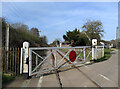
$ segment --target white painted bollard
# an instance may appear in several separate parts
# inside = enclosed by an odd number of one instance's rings
[[[95,45],[96,47],[97,45],[97,39],[92,39],[92,60],[96,60],[96,54],[97,56],[96,51]]]
[[[23,51],[24,49],[23,56],[23,63],[22,61],[23,65],[23,70],[22,74],[27,77],[28,77],[28,73],[29,71],[28,67],[29,61],[29,42],[24,42],[23,45]]]
[[[28,57],[29,45],[29,43],[28,42],[24,42],[23,45],[24,53],[23,66],[23,73],[28,73],[28,63],[27,65],[28,59],[27,61]]]

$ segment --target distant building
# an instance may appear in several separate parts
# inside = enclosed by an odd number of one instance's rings
[[[109,41],[102,40],[101,39],[100,44],[106,48],[113,48],[114,46],[113,42]]]
[[[118,26],[116,29],[116,39],[120,39],[120,28]]]

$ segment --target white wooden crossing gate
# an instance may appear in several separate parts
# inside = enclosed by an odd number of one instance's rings
[[[95,52],[96,48],[95,46],[93,50],[92,48],[92,46],[86,46],[70,47],[29,47],[31,48],[27,47],[30,45],[27,44],[30,44],[26,42],[27,48],[26,46],[23,46],[23,48],[21,48],[21,59],[20,70],[20,74],[28,74],[28,76],[39,75],[37,74],[51,73],[57,70],[62,70],[66,68],[74,67],[75,66],[80,66],[78,65],[83,64],[88,61],[95,59],[96,56],[95,55],[96,53],[94,53]],[[92,55],[93,54],[94,54],[94,56]],[[93,52],[91,51],[95,51]]]

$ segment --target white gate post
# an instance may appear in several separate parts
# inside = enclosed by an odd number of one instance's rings
[[[23,65],[23,74],[26,74],[27,77],[29,72],[28,66],[29,64],[29,42],[23,42],[23,48],[24,52]]]
[[[29,49],[29,60],[28,58],[29,62],[29,78],[31,76],[32,70],[32,51],[33,50]]]
[[[23,48],[21,48],[21,52],[20,65],[20,74],[22,74],[23,70],[22,72],[23,69],[23,65],[22,67],[23,63],[23,55],[24,57],[23,53],[23,51],[24,53]]]
[[[62,42],[60,42],[60,47],[62,47]]]
[[[95,47],[97,44],[97,39],[92,39],[92,60],[93,62],[96,58],[96,54],[97,56],[96,52],[96,48]]]

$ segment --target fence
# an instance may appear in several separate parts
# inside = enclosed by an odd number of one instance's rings
[[[20,70],[20,48],[9,48],[7,51],[7,48],[3,47],[2,48],[2,73],[8,73],[14,75],[19,75],[20,73],[19,74]]]

